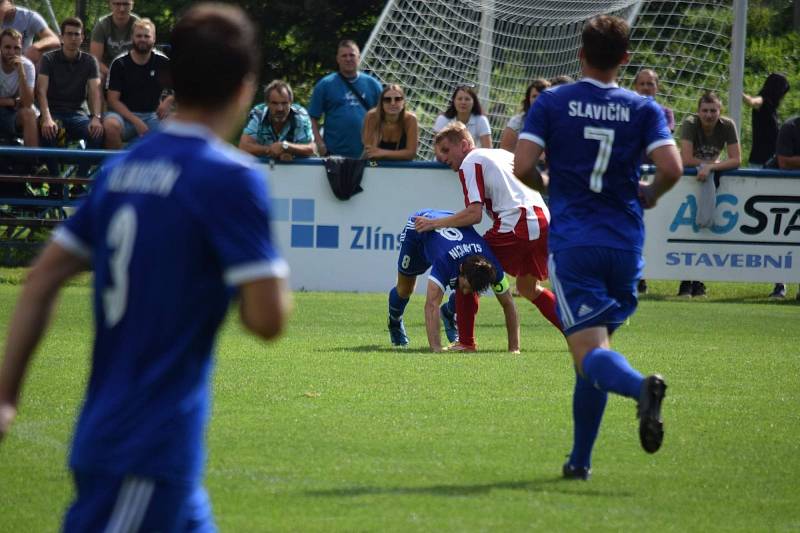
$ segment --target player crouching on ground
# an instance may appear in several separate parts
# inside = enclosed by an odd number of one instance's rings
[[[392,345],[404,347],[410,343],[403,322],[403,313],[415,288],[416,277],[431,268],[428,280],[425,309],[426,330],[430,347],[433,352],[440,352],[446,349],[457,351],[475,351],[474,324],[477,309],[477,294],[487,289],[491,285],[499,302],[503,309],[508,336],[508,351],[519,354],[519,323],[516,309],[505,273],[486,243],[471,226],[456,228],[441,228],[434,231],[419,233],[415,230],[415,220],[419,217],[434,219],[450,216],[452,212],[426,209],[417,212],[410,216],[400,236],[401,248],[398,260],[398,284],[389,292],[389,309],[388,324]],[[457,309],[459,342],[447,348],[442,347],[440,332],[440,307],[445,291],[448,287],[464,295],[474,295],[476,304],[468,309]],[[452,307],[448,313],[442,312],[449,341],[455,340],[456,334]]]

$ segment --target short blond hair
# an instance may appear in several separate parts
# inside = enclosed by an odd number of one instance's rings
[[[464,139],[468,140],[470,147],[475,147],[475,141],[465,125],[459,121],[454,121],[446,126],[435,135],[434,140],[434,145],[437,145],[445,139],[454,144],[460,143]]]
[[[149,27],[152,31],[155,37],[156,29],[155,25],[151,19],[147,18],[141,18],[134,21],[132,26],[133,28],[142,27]]]

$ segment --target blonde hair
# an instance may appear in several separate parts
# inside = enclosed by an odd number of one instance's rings
[[[468,140],[470,147],[475,147],[474,139],[463,123],[459,121],[454,121],[446,126],[435,135],[434,140],[434,145],[437,145],[441,142],[446,139],[454,144],[460,143],[464,139]]]
[[[142,27],[149,27],[152,31],[155,38],[156,30],[155,25],[151,19],[147,18],[141,18],[134,21],[132,26],[133,28]]]

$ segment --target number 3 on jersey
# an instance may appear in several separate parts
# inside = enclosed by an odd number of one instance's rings
[[[106,237],[106,243],[112,251],[110,262],[110,276],[111,286],[105,289],[102,296],[106,327],[112,328],[120,321],[124,314],[127,304],[129,285],[129,278],[128,267],[131,260],[137,228],[137,219],[136,212],[131,205],[124,205],[115,212],[110,221]]]
[[[612,151],[615,132],[613,129],[586,126],[584,129],[584,139],[599,141],[599,147],[593,170],[590,177],[590,188],[593,192],[600,193],[603,187],[603,177],[608,167]]]

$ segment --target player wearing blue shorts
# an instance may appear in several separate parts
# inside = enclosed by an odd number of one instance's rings
[[[566,478],[588,479],[591,473],[591,454],[605,408],[608,391],[637,400],[641,446],[651,454],[659,449],[664,435],[660,410],[666,387],[662,377],[654,374],[646,378],[630,366],[624,356],[610,349],[610,337],[618,326],[633,313],[637,305],[636,285],[643,267],[641,257],[644,238],[643,208],[649,208],[676,183],[682,172],[680,159],[660,108],[653,100],[618,87],[614,81],[620,65],[628,62],[628,25],[623,19],[599,15],[584,26],[580,56],[584,78],[578,82],[542,92],[529,112],[515,153],[515,174],[525,183],[541,191],[548,190],[551,216],[549,273],[556,293],[559,315],[577,373],[573,399],[574,439],[572,451],[562,471]],[[657,166],[653,183],[640,183],[640,160],[644,150]],[[535,167],[545,149],[550,175],[541,174]]]
[[[415,288],[416,278],[430,268],[428,279],[425,308],[425,320],[429,346],[434,353],[443,351],[440,334],[440,307],[445,291],[449,288],[467,294],[479,293],[491,286],[504,312],[508,338],[508,350],[514,353],[519,353],[519,323],[516,309],[505,273],[487,244],[471,226],[455,228],[447,227],[419,234],[415,229],[416,217],[439,218],[452,215],[452,212],[426,209],[416,212],[410,216],[400,236],[401,248],[398,260],[398,284],[389,292],[389,311],[388,324],[392,345],[404,347],[409,343],[403,320],[404,311]],[[477,309],[476,305],[469,316],[458,316],[459,339],[467,341],[468,351],[474,351],[474,320]]]
[[[89,382],[73,439],[69,461],[77,494],[64,519],[64,531],[211,531],[215,529],[208,497],[202,485],[205,456],[205,432],[210,411],[210,381],[214,338],[234,296],[238,291],[241,319],[246,327],[266,340],[282,331],[289,301],[284,279],[289,270],[271,239],[270,202],[263,175],[252,158],[225,144],[251,104],[256,87],[259,48],[254,27],[241,8],[200,3],[179,20],[172,33],[170,69],[178,108],[174,120],[127,152],[107,162],[99,174],[85,203],[60,228],[32,267],[12,319],[0,376],[0,438],[7,432],[16,412],[23,376],[61,286],[80,270],[93,269],[95,336]]]

